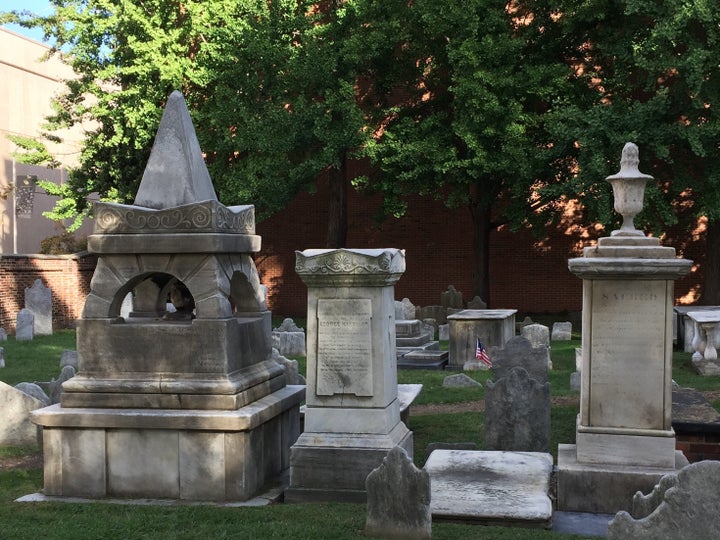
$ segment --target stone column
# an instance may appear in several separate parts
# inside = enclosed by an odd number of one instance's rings
[[[412,434],[400,420],[397,384],[394,285],[405,270],[404,251],[395,249],[340,249],[336,250],[308,250],[297,253],[296,270],[308,287],[307,338],[307,381],[305,431],[291,449],[291,478],[285,501],[332,500],[365,501],[365,479],[372,470],[379,466],[390,448],[401,446],[412,457]]]
[[[671,426],[672,337],[673,281],[690,271],[691,261],[676,258],[674,248],[660,246],[658,238],[647,237],[634,227],[632,218],[642,207],[643,194],[639,186],[652,178],[637,170],[637,147],[629,142],[624,149],[621,172],[607,179],[614,184],[616,210],[623,215],[623,227],[598,241],[598,245],[584,248],[584,257],[569,260],[569,269],[583,281],[582,379],[580,409],[577,425],[576,445],[559,445],[558,508],[562,510],[610,513],[630,509],[633,494],[638,490],[649,491],[663,474],[675,470],[677,458],[682,463],[685,457],[676,455],[674,431]]]

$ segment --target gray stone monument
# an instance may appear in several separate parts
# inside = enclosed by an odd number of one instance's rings
[[[402,448],[396,447],[389,452],[379,467],[370,472],[366,480],[367,500],[367,514],[365,532],[367,536],[389,539],[418,540],[431,539],[432,518],[430,510],[430,478],[427,471],[417,468],[412,460]]]
[[[492,365],[493,378],[496,382],[503,377],[507,377],[512,369],[516,367],[520,367],[526,370],[531,378],[543,383],[548,382],[548,370],[546,356],[546,352],[544,348],[534,348],[528,339],[520,336],[516,336],[509,340],[503,348],[495,347],[491,348],[489,352],[492,359]]]
[[[720,516],[718,516],[718,500],[720,500],[720,461],[702,461],[686,466],[677,474],[665,475],[651,493],[645,496],[638,492],[634,497],[632,515],[624,511],[618,513],[608,526],[608,540],[662,540],[713,539],[720,538]]]
[[[397,249],[349,249],[329,250],[320,249],[297,252],[296,271],[308,287],[307,340],[308,344],[305,431],[291,449],[290,489],[285,493],[285,501],[331,500],[364,501],[366,476],[380,464],[389,450],[398,445],[412,456],[412,434],[400,419],[396,365],[394,285],[405,270],[405,253]]]
[[[298,327],[291,318],[286,318],[281,325],[272,331],[272,346],[277,349],[280,354],[286,356],[306,356],[306,341],[304,329]]]
[[[606,179],[613,184],[616,210],[623,216],[623,227],[598,241],[598,245],[584,248],[584,257],[569,260],[569,269],[583,280],[582,373],[579,417],[577,423],[576,445],[560,445],[558,453],[558,510],[612,513],[630,508],[632,495],[638,490],[647,491],[665,474],[675,470],[677,463],[687,462],[682,455],[676,456],[675,434],[671,425],[673,281],[689,272],[692,261],[676,258],[674,247],[662,247],[657,238],[647,237],[633,226],[633,218],[642,208],[644,185],[652,177],[640,173],[637,146],[628,142],[623,150],[620,172]]]
[[[463,309],[464,305],[461,291],[457,291],[453,285],[450,285],[447,290],[441,294],[441,305],[446,308]]]
[[[545,325],[534,323],[522,326],[520,331],[520,335],[528,340],[533,348],[539,348],[545,351],[547,362],[547,368],[552,370],[552,363],[550,351],[550,329]]]
[[[182,95],[175,91],[169,98],[134,204],[96,203],[94,232],[88,239],[88,249],[99,257],[77,332],[78,374],[63,384],[61,403],[35,412],[34,421],[43,427],[45,495],[93,498],[160,498],[199,501],[244,501],[256,495],[267,484],[278,481],[289,465],[289,448],[299,434],[299,406],[304,394],[303,387],[286,385],[285,369],[271,358],[271,318],[251,255],[260,249],[260,237],[255,235],[254,206],[225,207],[218,202]],[[120,318],[121,304],[130,291],[134,293],[134,312]],[[172,314],[165,309],[168,301],[175,307]]]
[[[25,288],[25,308],[30,310],[34,316],[34,335],[52,335],[53,331],[52,322],[52,293],[50,289],[44,285],[41,279],[36,279],[31,288]]]
[[[462,310],[447,317],[450,328],[449,353],[448,368],[461,369],[468,362],[474,361],[476,357],[477,340],[479,339],[486,349],[493,347],[503,347],[507,341],[515,335],[515,315],[518,310],[510,309],[500,309],[496,310]]]
[[[16,320],[16,330],[15,339],[18,341],[28,341],[34,338],[34,313],[25,307],[18,312]]]
[[[31,422],[30,413],[35,410],[44,406],[43,402],[19,389],[0,381],[0,411],[2,411],[2,421],[0,421],[0,446],[15,446],[34,445],[38,444],[38,428]]]
[[[567,341],[571,340],[572,336],[572,323],[568,321],[564,322],[557,322],[553,323],[551,339],[554,341]]]
[[[539,452],[548,452],[550,448],[550,414],[551,410],[550,385],[530,378],[527,371],[521,367],[514,367],[502,378],[487,382],[485,398],[486,409],[484,425],[484,447],[488,450]]]

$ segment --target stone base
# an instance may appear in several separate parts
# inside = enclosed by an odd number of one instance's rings
[[[557,497],[557,509],[563,511],[614,514],[621,510],[631,512],[633,495],[638,491],[648,494],[663,475],[674,472],[686,465],[687,461],[681,452],[675,451],[676,465],[669,468],[619,465],[595,463],[591,464],[577,462],[576,445],[560,444],[558,448]]]
[[[484,524],[528,527],[549,528],[552,523],[552,502],[549,495],[553,464],[552,454],[536,452],[468,451],[462,450],[434,450],[424,466],[431,478],[431,510],[433,519],[480,522]]]
[[[702,360],[693,360],[692,364],[696,372],[700,375],[706,376],[713,375],[720,375],[720,362],[706,360]]]
[[[610,465],[653,467],[668,469],[674,468],[676,460],[675,455],[676,444],[675,435],[672,430],[652,432],[644,435],[633,433],[629,430],[617,430],[619,433],[612,433],[595,431],[591,428],[578,425],[576,437],[576,456],[579,463]]]
[[[304,433],[292,447],[290,455],[290,487],[285,494],[285,502],[366,502],[365,480],[369,473],[380,465],[387,454],[394,446],[401,446],[411,458],[413,454],[413,433],[400,421],[388,435],[324,433]]]
[[[256,495],[264,486],[275,481],[289,466],[289,448],[300,434],[299,405],[304,397],[304,386],[288,386],[241,409],[234,411],[64,408],[57,404],[35,412],[33,421],[43,427],[44,479],[44,494],[50,496],[93,498],[153,498],[195,501],[245,501]]]
[[[442,370],[447,365],[448,359],[448,352],[439,350],[414,350],[397,359],[397,365],[398,369],[417,369]]]

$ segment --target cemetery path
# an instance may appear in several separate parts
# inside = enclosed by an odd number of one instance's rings
[[[450,414],[464,412],[481,412],[485,410],[485,400],[478,400],[476,401],[442,404],[411,405],[411,416],[442,414]],[[552,406],[570,406],[579,404],[579,396],[556,396],[551,398]]]

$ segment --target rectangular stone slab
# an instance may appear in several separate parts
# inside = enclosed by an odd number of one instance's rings
[[[552,520],[552,504],[548,494],[553,463],[551,454],[532,452],[472,451],[460,450],[434,450],[424,465],[431,477],[431,511],[434,519],[444,519],[464,521],[479,521],[488,524],[514,525],[549,528]]]

